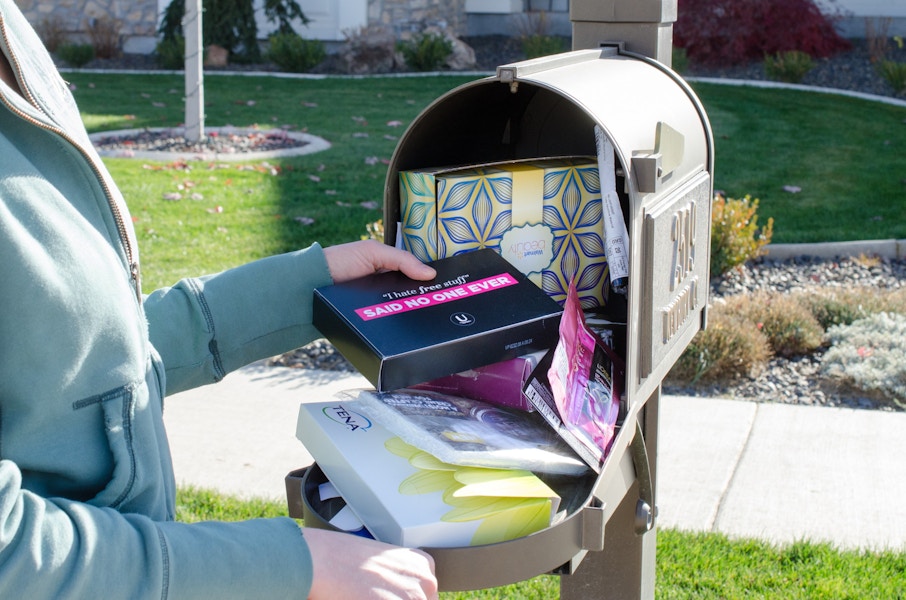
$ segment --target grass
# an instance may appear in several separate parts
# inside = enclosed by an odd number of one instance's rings
[[[754,540],[728,538],[720,534],[659,530],[657,547],[656,598],[665,600],[774,598],[788,600],[837,600],[875,598],[894,600],[906,598],[903,576],[906,571],[906,552],[841,551],[823,543],[798,542],[782,546]],[[261,517],[286,516],[286,503],[263,500],[237,500],[207,490],[180,488],[177,499],[177,519],[186,522],[205,520],[235,521]],[[559,581],[557,577],[544,575],[516,584],[482,591],[440,594],[443,600],[550,599],[559,597]]]
[[[206,125],[284,127],[317,135],[331,142],[332,149],[312,155],[287,159],[262,166],[261,161],[217,165],[195,162],[185,165],[115,158],[105,161],[131,207],[143,260],[145,291],[174,282],[178,277],[223,269],[257,258],[310,245],[314,240],[329,245],[360,238],[367,224],[380,218],[386,165],[404,128],[434,97],[470,78],[433,77],[386,80],[310,80],[251,77],[210,77],[206,78]],[[183,115],[181,77],[158,75],[130,76],[70,74],[88,131],[180,125]],[[164,196],[181,192],[182,201],[164,201]],[[117,106],[116,115],[106,109]]]
[[[228,125],[302,129],[329,140],[333,148],[313,155],[272,162],[274,169],[257,162],[222,167],[192,162],[190,171],[162,162],[116,159],[105,161],[130,204],[142,252],[146,292],[187,275],[219,270],[259,257],[320,242],[328,245],[359,238],[365,231],[365,225],[380,218],[386,165],[404,128],[434,99],[473,78],[457,76],[319,80],[210,75],[205,81],[206,123],[209,127]],[[759,216],[775,218],[775,243],[906,237],[906,208],[901,157],[906,146],[906,109],[857,99],[794,91],[695,84],[714,127],[716,160],[715,187],[736,198],[748,194],[760,199]],[[132,75],[67,73],[89,131],[180,125],[183,115],[183,78],[178,75]],[[181,201],[164,201],[165,195],[180,192]],[[799,186],[800,193],[784,192],[783,185]]]
[[[906,108],[846,97],[798,91],[698,84],[694,87],[699,93],[711,121],[715,139],[715,187],[736,198],[749,194],[760,200],[759,215],[775,218],[773,243],[819,242],[906,237],[906,173],[903,169],[902,157],[906,151]],[[784,191],[784,185],[800,188],[798,194]]]

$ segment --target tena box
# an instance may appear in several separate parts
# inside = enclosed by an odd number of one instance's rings
[[[537,477],[528,472],[446,465],[408,445],[370,418],[356,402],[302,403],[299,413],[297,435],[327,477],[377,540],[408,547],[458,547],[499,542],[524,536],[549,526],[559,507],[559,496]]]
[[[400,172],[401,241],[403,246],[424,261],[447,257],[478,248],[492,248],[501,254],[560,304],[565,301],[570,280],[574,280],[584,309],[606,305],[608,273],[604,241],[599,171],[596,159],[587,156],[496,163],[472,167],[421,169]]]
[[[394,390],[556,346],[561,307],[493,250],[478,250],[433,262],[438,277],[430,281],[414,281],[398,272],[379,273],[352,281],[315,289],[312,323],[379,391]]]

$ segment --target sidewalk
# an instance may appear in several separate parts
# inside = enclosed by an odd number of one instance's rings
[[[658,476],[659,527],[718,532],[785,543],[801,540],[828,541],[842,548],[895,549],[906,552],[906,520],[902,509],[906,498],[906,413],[751,403],[733,400],[664,396],[661,403]],[[295,437],[296,419],[300,402],[330,399],[336,391],[370,385],[359,375],[253,365],[229,375],[222,383],[168,397],[165,412],[178,483],[214,489],[240,497],[266,497],[285,502],[284,476],[290,471],[309,464],[312,459]]]

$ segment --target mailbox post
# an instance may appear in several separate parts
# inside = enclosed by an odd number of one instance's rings
[[[648,480],[643,482],[636,473],[636,480],[605,527],[605,542],[603,551],[589,554],[575,573],[561,578],[561,599],[576,600],[589,598],[652,599],[655,593],[657,490],[657,447],[659,406],[661,390],[659,385],[646,401],[638,416],[642,455],[636,458],[647,462],[646,473],[640,474]],[[667,66],[672,65],[672,33],[677,14],[677,0],[570,0],[573,50],[595,47],[607,42],[620,42],[629,51],[652,58]],[[648,488],[640,491],[640,485]]]
[[[677,17],[677,0],[570,0],[570,19],[572,23],[572,44],[574,50],[596,47],[603,42],[622,42],[629,51],[649,57],[671,67],[673,24]]]

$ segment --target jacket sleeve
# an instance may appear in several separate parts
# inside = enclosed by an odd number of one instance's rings
[[[21,488],[21,475],[15,463],[0,460],[0,588],[6,598],[146,598],[154,600],[208,598],[306,598],[312,578],[311,558],[299,528],[290,518],[259,519],[234,523],[207,522],[199,523],[155,522],[146,517],[57,498],[45,499]],[[254,556],[255,568],[249,568],[249,558]]]
[[[166,370],[166,394],[170,394],[218,381],[231,371],[257,360],[282,353],[304,345],[321,336],[312,323],[312,301],[314,288],[332,283],[322,248],[316,243],[307,249],[266,258],[214,275],[182,280],[174,286],[153,292],[145,299],[145,310],[149,325],[149,336],[152,344],[160,355]]]

